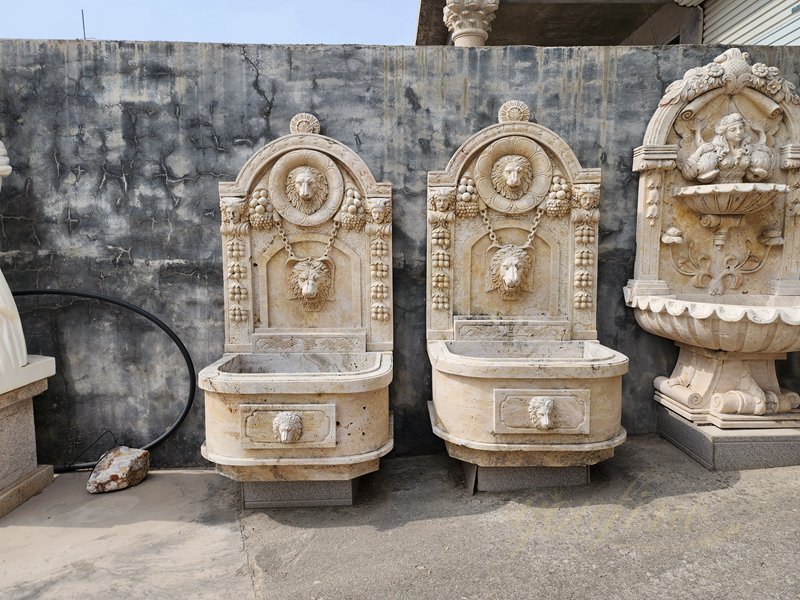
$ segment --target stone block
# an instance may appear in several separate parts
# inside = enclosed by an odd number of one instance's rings
[[[41,465],[9,486],[0,489],[0,518],[43,490],[54,480],[53,467],[48,465]]]
[[[297,481],[243,482],[242,489],[243,507],[247,509],[293,507],[352,506],[354,502],[358,479],[351,480]]]
[[[481,467],[470,463],[462,462],[466,481],[467,489],[473,491],[498,492],[555,487],[587,485],[590,481],[590,475],[589,466],[561,467]]]
[[[0,394],[0,517],[40,491],[53,480],[53,468],[48,466],[37,467],[36,445],[32,397],[47,389],[47,379],[42,379]]]
[[[697,425],[660,405],[657,412],[658,418],[657,425],[659,434],[672,443],[705,467],[711,470],[724,471],[755,469],[800,465],[800,430],[792,428],[774,429],[720,429],[713,425]]]

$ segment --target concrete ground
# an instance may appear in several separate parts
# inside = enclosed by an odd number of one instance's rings
[[[0,520],[0,599],[92,599],[96,598],[156,599],[345,599],[349,598],[504,599],[793,599],[800,599],[800,467],[721,473],[709,472],[660,438],[645,436],[629,439],[612,459],[593,468],[591,486],[510,493],[466,495],[460,467],[445,455],[384,460],[380,471],[363,478],[358,504],[350,508],[239,510],[238,485],[208,471],[158,471],[134,489],[98,496],[85,493],[86,473],[62,475],[46,490]]]

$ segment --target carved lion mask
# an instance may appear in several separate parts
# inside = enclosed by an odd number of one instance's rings
[[[301,299],[304,310],[319,311],[327,300],[334,300],[333,285],[333,263],[329,259],[308,258],[304,259],[290,259],[286,263],[292,265],[289,277],[290,290],[292,299]]]
[[[500,247],[491,258],[490,267],[490,285],[487,291],[497,290],[503,300],[514,300],[518,298],[521,291],[530,291],[530,283],[533,265],[533,257],[524,247],[507,244]]]
[[[530,188],[533,178],[533,171],[530,161],[522,155],[505,155],[496,161],[491,170],[491,180],[495,190],[503,196],[511,200],[516,200],[522,197]]]
[[[302,435],[303,428],[302,423],[302,419],[300,415],[293,412],[285,411],[279,413],[273,420],[273,431],[275,435],[279,437],[281,443],[290,443],[298,441]]]
[[[554,426],[555,410],[555,403],[553,398],[549,397],[534,397],[529,401],[528,411],[529,417],[534,427],[541,430],[546,430],[550,429]]]

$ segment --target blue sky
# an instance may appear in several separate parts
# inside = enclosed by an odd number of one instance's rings
[[[85,14],[87,38],[105,40],[147,40],[279,44],[367,44],[414,45],[419,6],[419,0],[138,0],[134,2],[121,2],[117,0],[7,0],[0,11],[0,38],[59,39],[82,39],[81,8]]]

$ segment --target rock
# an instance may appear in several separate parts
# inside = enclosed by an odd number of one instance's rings
[[[150,454],[147,450],[118,446],[108,451],[97,463],[87,483],[87,491],[93,494],[119,490],[137,485],[145,479],[149,470],[150,462]]]

